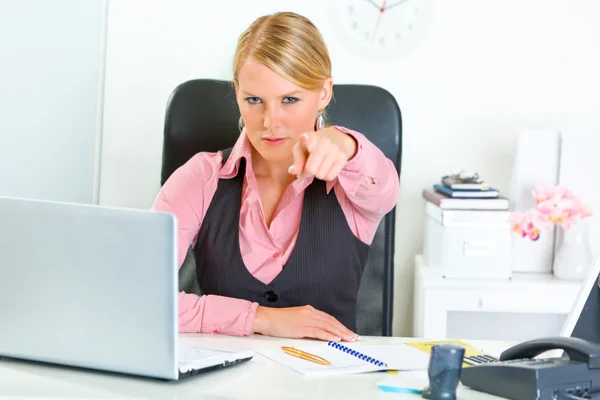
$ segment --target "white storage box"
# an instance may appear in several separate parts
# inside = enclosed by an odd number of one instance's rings
[[[441,269],[445,278],[510,279],[512,275],[512,243],[509,211],[473,210],[446,210],[426,201],[426,215],[424,245],[423,253],[426,266]]]

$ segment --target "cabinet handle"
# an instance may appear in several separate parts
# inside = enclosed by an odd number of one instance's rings
[[[463,243],[463,254],[466,256],[490,256],[496,253],[496,247],[494,241],[467,241]]]

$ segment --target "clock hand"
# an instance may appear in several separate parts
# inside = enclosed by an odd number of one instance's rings
[[[372,0],[366,0],[367,2],[375,7],[379,10],[382,10],[380,9],[383,8],[378,5]]]
[[[397,6],[406,2],[410,0],[402,0],[385,7],[385,10],[387,10],[393,7]]]
[[[372,41],[374,40],[380,24],[381,19],[386,8],[385,9],[386,4],[386,0],[383,0],[383,2],[380,8],[380,12],[377,20],[371,40]]]

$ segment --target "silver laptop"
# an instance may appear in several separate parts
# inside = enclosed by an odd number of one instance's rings
[[[35,200],[0,197],[0,356],[56,364],[170,380],[176,380],[205,371],[250,360],[255,353],[251,350],[206,349],[198,342],[181,343],[178,333],[178,279],[176,233],[176,219],[170,214],[147,211]]]

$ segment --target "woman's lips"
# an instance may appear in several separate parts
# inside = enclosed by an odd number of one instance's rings
[[[287,138],[267,137],[263,138],[263,140],[267,145],[272,146],[277,146],[283,144],[286,140]]]

